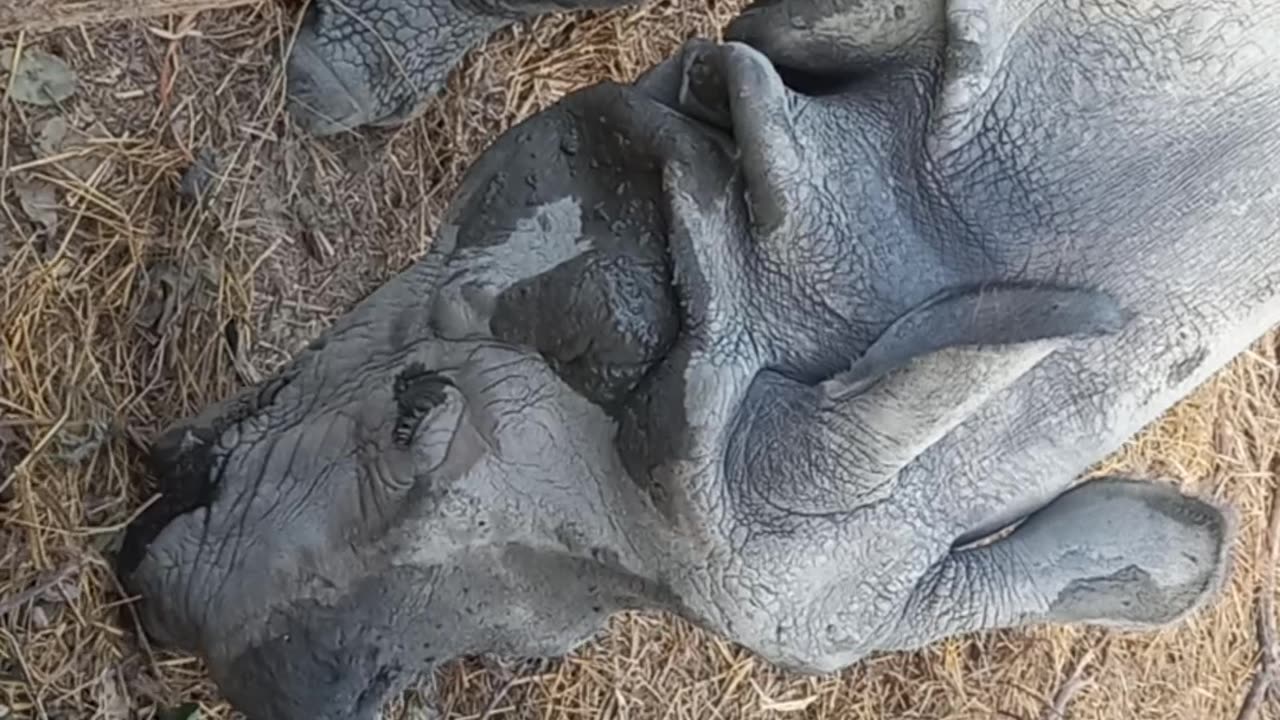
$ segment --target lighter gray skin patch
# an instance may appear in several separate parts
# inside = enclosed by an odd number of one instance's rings
[[[582,237],[582,211],[575,198],[565,197],[533,209],[530,217],[517,220],[517,225],[505,240],[498,245],[460,248],[446,264],[446,280],[440,288],[440,302],[435,304],[432,317],[439,333],[447,337],[488,336],[497,298],[501,293],[521,281],[543,274],[591,249],[591,243]],[[446,231],[456,234],[456,226]]]
[[[1264,2],[1205,0],[1125,14],[1099,12],[1101,0],[992,4],[991,26],[1008,32],[972,37],[981,63],[949,64],[945,28],[916,35],[884,64],[827,67],[830,38],[787,38],[815,75],[833,74],[821,96],[787,89],[766,56],[746,45],[693,42],[631,87],[595,86],[563,100],[558,121],[621,138],[660,175],[660,226],[638,228],[665,237],[680,314],[678,337],[611,417],[576,393],[532,350],[482,338],[442,338],[433,321],[461,296],[442,297],[460,236],[483,235],[491,215],[461,211],[426,259],[374,294],[286,370],[290,382],[264,402],[232,403],[189,421],[195,445],[166,459],[171,487],[215,485],[182,507],[139,520],[159,529],[121,570],[146,600],[144,622],[161,639],[200,651],[236,706],[271,719],[365,717],[415,669],[464,653],[563,653],[622,608],[667,608],[789,669],[834,671],[877,651],[917,647],[964,632],[1060,621],[1144,630],[1179,621],[1211,599],[1227,575],[1232,513],[1164,483],[1110,477],[1075,486],[1079,476],[1280,321],[1280,85],[1279,8]],[[392,388],[409,366],[441,374],[454,387],[402,445]],[[539,181],[557,193],[594,186],[589,166]],[[496,172],[520,149],[508,140],[476,163],[481,175]],[[1229,50],[1203,38],[1233,35]]]

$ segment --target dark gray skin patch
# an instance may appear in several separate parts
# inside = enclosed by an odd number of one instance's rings
[[[948,55],[948,59],[960,72],[977,73],[981,68],[981,51],[978,45],[966,40],[962,40],[953,44]]]
[[[582,243],[590,249],[540,275],[520,281],[500,294],[489,327],[496,338],[539,350],[569,385],[600,405],[611,409],[670,348],[680,327],[666,246],[667,225],[662,206],[662,156],[632,145],[633,129],[602,117],[593,110],[604,88],[583,96],[571,96],[554,109],[525,122],[498,141],[470,171],[450,217],[458,227],[457,248],[487,247],[502,243],[519,220],[529,217],[533,209],[569,197],[581,207]]]
[[[148,464],[161,497],[147,508],[128,528],[116,561],[117,573],[126,578],[141,563],[147,547],[174,518],[210,503],[217,488],[215,469],[217,459],[212,447],[222,433],[218,425],[177,428],[159,439],[150,455]]]
[[[369,578],[337,606],[302,600],[271,619],[271,637],[247,649],[226,665],[214,668],[216,678],[236,707],[254,710],[250,720],[285,718],[337,720],[374,717],[384,701],[417,674],[460,655],[494,651],[525,657],[549,657],[563,654],[600,631],[610,615],[643,599],[673,610],[675,603],[666,589],[625,573],[609,562],[617,558],[605,551],[595,560],[545,555],[515,547],[462,559],[453,567],[387,569]],[[530,626],[510,606],[523,606],[535,595],[550,608]],[[568,588],[562,579],[571,577],[580,580]],[[524,568],[512,573],[507,566]]]
[[[670,349],[680,325],[670,295],[669,271],[664,262],[639,258],[629,253],[614,253],[592,250],[543,274],[508,289],[500,297],[491,325],[494,336],[515,343],[537,348],[570,386],[604,408],[612,409],[631,392],[650,367]]]
[[[221,683],[231,694],[230,698],[238,707],[253,708],[254,718],[369,717],[379,710],[384,699],[428,663],[429,648],[405,632],[404,623],[411,621],[427,626],[420,608],[411,608],[376,597],[394,585],[371,581],[349,601],[333,607],[310,600],[297,603],[289,614],[280,614],[271,621],[276,633],[269,640],[249,648],[224,668],[216,668]],[[422,590],[423,598],[429,598],[436,580],[432,571],[412,579]],[[315,688],[323,692],[281,692],[281,688],[308,688]]]
[[[680,277],[673,276],[669,197],[663,186],[663,172],[694,157],[716,171],[702,174],[689,192],[707,206],[719,201],[725,182],[721,172],[729,166],[727,139],[718,128],[705,126],[674,110],[682,80],[665,72],[682,66],[677,57],[630,87],[604,84],[571,94],[553,108],[513,128],[477,161],[463,182],[448,218],[458,227],[457,248],[494,246],[504,241],[517,219],[530,216],[532,209],[564,197],[574,197],[583,209],[583,236],[592,248],[578,258],[509,289],[500,298],[490,326],[496,337],[537,349],[569,385],[606,409],[621,424],[617,448],[632,478],[662,508],[666,503],[666,491],[647,472],[659,459],[689,455],[683,399],[683,378],[688,349],[672,344],[681,328],[700,321],[679,311],[676,287],[695,295],[704,283],[697,265],[686,265]]]

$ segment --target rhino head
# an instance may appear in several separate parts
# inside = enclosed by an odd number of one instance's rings
[[[613,610],[664,597],[651,564],[662,535],[648,532],[637,495],[597,482],[619,473],[608,453],[607,423],[598,409],[568,390],[538,357],[496,343],[419,340],[371,365],[349,368],[345,381],[316,383],[326,371],[327,347],[260,389],[170,431],[156,445],[151,459],[162,488],[182,505],[157,505],[133,527],[121,566],[131,588],[142,594],[145,627],[160,643],[199,652],[232,702],[256,718],[372,718],[389,691],[437,661],[486,651],[527,656],[558,654],[591,635]],[[330,348],[371,338],[355,330]],[[628,524],[615,520],[618,511],[634,517]],[[365,353],[356,343],[347,352]]]
[[[365,300],[273,380],[179,425],[158,442],[152,460],[165,497],[133,526],[120,563],[125,583],[142,596],[146,628],[162,641],[200,652],[229,698],[254,718],[367,717],[411,673],[460,654],[558,655],[584,640],[619,608],[657,608],[677,613],[790,669],[829,672],[880,650],[914,648],[957,633],[1046,622],[1083,622],[1130,629],[1161,628],[1210,599],[1227,572],[1231,512],[1167,485],[1114,476],[1076,484],[1082,474],[1280,319],[1278,170],[1248,139],[1277,138],[1277,113],[1246,112],[1280,97],[1252,55],[1161,69],[1171,81],[1155,86],[1140,65],[1083,64],[1082,75],[1049,82],[1035,71],[1048,55],[1067,52],[1062,27],[1117,44],[1140,20],[1079,30],[1074,10],[1039,4],[980,10],[958,2],[885,12],[910,27],[848,22],[864,3],[761,3],[729,28],[730,43],[693,42],[632,85],[603,84],[574,94],[506,134],[471,169],[428,256]],[[1150,38],[1150,47],[1177,59],[1184,36]],[[1276,13],[1253,16],[1261,34],[1280,26]],[[814,13],[806,23],[781,22],[799,9]],[[1158,157],[1161,175],[1132,174]],[[1190,101],[1198,113],[1169,114]]]

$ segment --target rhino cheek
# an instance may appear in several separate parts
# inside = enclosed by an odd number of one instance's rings
[[[250,717],[277,720],[373,719],[384,700],[410,675],[431,662],[424,628],[430,627],[424,615],[435,574],[400,567],[380,577],[362,581],[336,603],[300,600],[269,619],[270,634],[233,656],[211,662],[212,673],[235,705],[253,713]]]

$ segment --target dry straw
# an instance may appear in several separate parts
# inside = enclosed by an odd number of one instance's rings
[[[317,142],[298,137],[282,114],[280,62],[298,18],[296,8],[272,4],[194,13],[216,3],[197,0],[4,3],[0,23],[33,22],[29,29],[0,37],[6,53],[46,52],[67,59],[80,79],[75,95],[49,108],[8,101],[9,77],[0,111],[0,569],[0,717],[146,719],[186,701],[200,702],[204,718],[229,717],[197,661],[146,646],[108,565],[120,529],[147,499],[137,457],[161,426],[267,373],[363,294],[422,252],[459,175],[495,133],[582,85],[607,78],[629,79],[691,35],[713,35],[735,8],[714,0],[663,0],[638,9],[546,19],[503,34],[469,59],[425,117],[401,129]],[[455,663],[435,678],[449,718],[843,718],[1206,720],[1235,718],[1259,666],[1259,593],[1275,593],[1264,527],[1277,484],[1273,470],[1280,432],[1280,376],[1275,339],[1268,337],[1099,469],[1166,475],[1242,509],[1232,584],[1217,604],[1173,631],[1131,635],[1079,629],[1046,629],[954,639],[920,653],[877,657],[835,677],[803,678],[776,671],[741,649],[662,615],[619,616],[605,636],[564,660],[513,668],[482,661]],[[389,717],[425,718],[426,680],[391,709]],[[181,174],[198,160],[205,169],[200,203],[179,194]],[[1255,717],[1280,717],[1280,705],[1263,690]],[[112,10],[169,15],[107,21]]]

